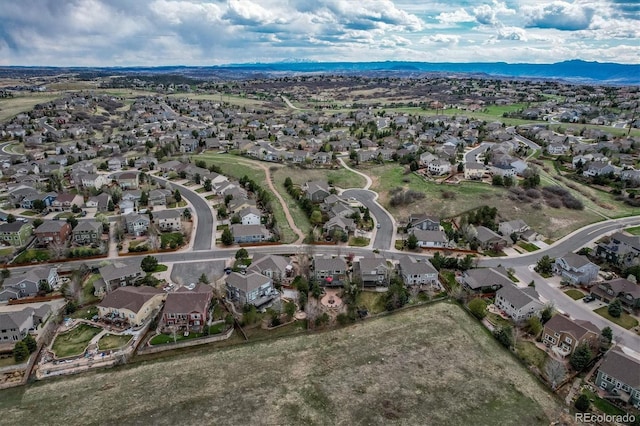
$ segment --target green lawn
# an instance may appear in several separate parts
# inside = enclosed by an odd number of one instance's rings
[[[539,348],[532,342],[528,341],[521,340],[516,343],[515,349],[517,354],[520,358],[524,360],[527,364],[535,366],[542,370],[548,356],[544,351]]]
[[[455,277],[455,273],[451,271],[442,271],[440,274],[444,279],[443,285],[450,291],[452,291],[458,288],[460,284],[456,281]]]
[[[534,244],[527,242],[523,241],[519,241],[517,244],[518,246],[522,248],[528,252],[531,252],[539,250],[539,247]]]
[[[33,211],[29,210],[31,211],[25,211],[22,213],[20,214],[23,216],[31,217],[35,216],[39,214],[39,212]]]
[[[174,342],[174,338],[173,334],[160,334],[153,337],[150,342],[151,345],[165,344]],[[175,336],[175,341],[177,342],[185,340],[193,339],[206,336],[202,333],[190,332],[186,337],[183,332],[177,332]],[[222,323],[218,323],[209,327],[209,335],[219,334],[226,329],[226,324]]]
[[[168,266],[163,264],[159,264],[154,268],[153,273],[168,271]]]
[[[22,252],[14,261],[14,263],[20,263],[39,262],[49,260],[50,256],[48,251],[43,249],[29,249]]]
[[[167,208],[169,209],[176,208],[185,207],[187,206],[187,202],[184,200],[179,201],[181,202],[175,203],[171,203],[167,205]]]
[[[95,281],[101,278],[100,274],[92,274],[85,282],[83,286],[82,297],[81,304],[89,304],[97,302],[100,299],[94,295],[94,290],[95,292],[94,285]]]
[[[16,364],[14,358],[11,356],[8,357],[0,358],[0,368],[5,367],[11,366]]]
[[[128,335],[115,335],[107,334],[102,336],[98,342],[98,350],[105,350],[116,349],[120,348],[124,346],[131,340],[132,336]]]
[[[180,232],[174,232],[170,233],[160,233],[161,246],[164,248],[176,248],[184,245],[185,241],[184,235]]]
[[[608,312],[608,306],[604,306],[593,311],[612,322],[626,329],[630,329],[637,326],[638,322],[636,319],[625,312],[622,312],[622,315],[618,318],[612,317]]]
[[[12,254],[14,252],[15,248],[13,247],[6,247],[8,248],[4,248],[0,249],[0,257],[4,256],[8,256]]]
[[[640,226],[635,227],[627,228],[626,227],[625,231],[633,235],[640,235]]]
[[[600,411],[606,414],[613,415],[624,415],[626,411],[624,411],[612,404],[608,401],[599,397],[598,395],[586,389],[582,392],[588,396],[591,401],[592,406],[596,408]]]
[[[98,314],[98,310],[96,306],[85,306],[81,308],[80,308],[73,313],[67,316],[71,317],[69,318],[80,319],[85,319],[89,320],[93,318],[94,316]]]
[[[585,297],[585,294],[582,292],[576,289],[569,289],[564,292],[565,294],[575,300],[579,300]]]
[[[272,174],[275,183],[284,186],[284,180],[289,176],[294,184],[301,185],[308,181],[321,180],[331,182],[334,186],[345,189],[348,188],[362,188],[366,182],[363,177],[346,169],[342,168],[333,170],[331,169],[315,169],[311,168],[307,169],[295,166],[288,166],[280,168]]]
[[[375,292],[371,291],[362,291],[358,294],[356,302],[358,306],[365,306],[368,310],[370,314],[376,314],[385,311],[384,301],[384,297],[386,293]]]
[[[80,324],[67,332],[57,335],[53,344],[52,349],[55,354],[59,358],[82,354],[84,352],[92,338],[96,336],[102,330],[99,328],[90,326],[86,324]]]
[[[368,246],[370,242],[370,238],[360,237],[350,237],[349,240],[348,244],[349,246],[358,247],[364,247]]]
[[[487,316],[486,317],[487,319],[492,325],[502,327],[507,326],[511,326],[511,322],[503,318],[499,315],[491,312],[487,312]]]

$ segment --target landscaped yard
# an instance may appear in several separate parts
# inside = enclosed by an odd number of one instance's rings
[[[563,417],[563,405],[477,323],[455,304],[438,303],[327,332],[309,334],[217,349],[204,348],[176,356],[93,373],[33,383],[25,387],[0,392],[0,409],[7,424],[18,424],[27,417],[35,425],[53,420],[69,425],[101,423],[129,423],[188,424],[201,422],[235,424],[350,424],[511,425],[547,425]],[[180,388],[165,403],[167,382]],[[472,391],[474,397],[460,397]],[[67,395],[62,405],[59,395]]]
[[[176,332],[175,336],[172,334],[159,334],[153,337],[150,341],[151,345],[155,345],[182,341],[207,336],[203,333],[190,332],[186,337],[184,332]],[[222,323],[218,323],[220,324],[215,324],[209,327],[209,335],[219,334],[226,329],[226,324]]]
[[[375,292],[371,291],[361,291],[357,297],[357,306],[363,306],[367,308],[370,314],[376,314],[385,311],[384,301],[384,297],[386,293]]]
[[[174,232],[170,233],[160,233],[161,245],[164,248],[175,248],[179,247],[184,244],[185,240],[184,235],[180,232]]]
[[[569,289],[564,292],[567,296],[568,296],[575,300],[579,300],[585,297],[585,294],[582,292],[576,289]]]
[[[91,320],[94,316],[98,314],[98,311],[97,306],[85,306],[81,308],[80,308],[68,316],[68,317],[76,319],[84,319]]]
[[[592,405],[603,413],[611,415],[624,415],[625,411],[622,410],[612,404],[608,401],[599,397],[598,395],[590,391],[585,389],[584,392],[589,398],[592,401]]]
[[[365,247],[369,245],[370,241],[370,239],[365,237],[350,237],[349,240],[348,244],[349,246],[358,247]]]
[[[128,335],[120,335],[106,334],[102,336],[98,342],[98,349],[102,351],[105,350],[117,349],[124,346],[131,340],[132,336]]]
[[[544,351],[539,348],[532,342],[523,340],[519,340],[516,344],[515,348],[517,353],[519,357],[526,361],[528,364],[533,365],[542,370],[548,356]]]
[[[15,258],[14,263],[19,263],[40,262],[49,260],[50,255],[48,250],[40,249],[27,249],[21,253]]]
[[[619,318],[612,317],[608,312],[608,306],[604,306],[593,311],[598,314],[612,322],[626,329],[630,329],[638,325],[638,321],[633,317],[623,311]]]
[[[523,241],[519,241],[517,244],[518,246],[522,248],[528,252],[531,252],[539,250],[539,247],[534,244],[527,242]]]
[[[101,330],[100,328],[94,327],[83,323],[64,333],[58,334],[55,339],[52,348],[53,351],[58,358],[68,357],[81,354],[84,352],[92,338],[96,336]]]

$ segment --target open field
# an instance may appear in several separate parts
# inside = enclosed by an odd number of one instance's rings
[[[43,103],[56,98],[57,96],[49,94],[37,93],[32,94],[25,94],[11,98],[4,98],[0,99],[0,121],[4,121],[22,112],[26,112],[31,111],[36,104]]]
[[[547,424],[558,419],[562,410],[557,400],[483,329],[456,305],[440,303],[329,332],[278,339],[216,350],[205,348],[171,358],[37,383],[24,387],[0,391],[0,408],[7,424],[19,424],[21,419],[29,418],[31,423],[86,424],[195,424],[208,423],[241,424],[402,424],[461,425],[526,425]],[[167,388],[181,389],[167,397]]]
[[[440,184],[427,181],[415,173],[404,174],[404,168],[395,164],[387,164],[378,166],[367,165],[359,169],[373,178],[372,189],[380,194],[379,202],[398,220],[406,220],[411,213],[424,213],[443,218],[454,217],[469,210],[485,205],[498,208],[499,215],[505,220],[522,219],[533,229],[550,238],[558,238],[586,225],[604,219],[591,210],[570,210],[565,208],[555,209],[545,206],[535,210],[532,204],[526,204],[509,199],[508,189],[477,182],[464,182],[457,185]],[[415,201],[408,206],[394,207],[389,206],[389,191],[397,186],[425,193],[425,198]],[[442,196],[446,191],[454,196],[446,199]]]
[[[290,177],[293,183],[301,185],[308,181],[319,180],[324,180],[328,182],[332,182],[334,186],[344,189],[351,188],[362,188],[366,183],[363,177],[343,168],[335,169],[305,169],[293,166],[284,166],[273,173],[274,182],[283,185],[286,177]]]
[[[82,323],[67,332],[57,335],[54,341],[52,349],[58,358],[59,358],[82,354],[93,337],[97,335],[102,330],[99,328],[90,326],[86,324]]]

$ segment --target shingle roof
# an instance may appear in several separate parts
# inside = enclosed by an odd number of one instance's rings
[[[162,210],[155,212],[153,212],[153,215],[154,219],[170,219],[179,218],[181,215],[181,211],[176,209],[170,209],[168,210]]]
[[[102,232],[102,224],[97,221],[93,220],[81,220],[78,224],[73,230],[73,233],[86,232],[94,231],[95,232]]]
[[[254,257],[252,262],[248,269],[248,271],[256,272],[261,273],[266,270],[274,270],[279,272],[283,274],[286,270],[286,268],[289,264],[289,261],[285,257],[276,255],[258,255]]]
[[[437,271],[433,265],[429,261],[425,260],[418,262],[413,258],[409,256],[404,256],[400,258],[399,264],[401,269],[404,274],[411,275],[437,274]]]
[[[561,258],[570,266],[577,269],[582,267],[590,263],[589,259],[585,256],[572,253],[568,253]]]
[[[57,220],[46,220],[39,226],[35,229],[34,233],[56,233],[60,232],[62,228],[66,225],[70,226],[65,221]]]
[[[99,307],[119,309],[126,309],[137,313],[146,302],[159,294],[163,294],[162,290],[152,287],[147,286],[133,287],[129,286],[127,287],[119,287],[112,292],[106,295],[102,301],[98,305]]]
[[[207,307],[212,297],[213,290],[210,286],[204,285],[200,285],[192,290],[185,289],[187,287],[182,287],[176,292],[168,293],[163,311],[163,313],[173,313],[177,314],[195,312],[203,312]]]
[[[576,340],[582,339],[587,332],[591,331],[599,335],[600,330],[593,324],[588,321],[574,321],[564,316],[565,315],[555,314],[545,325],[545,326],[556,332],[563,332],[571,334]]]
[[[319,257],[314,260],[314,267],[315,271],[346,271],[346,262],[341,258],[325,258]]]
[[[258,273],[253,272],[243,275],[239,273],[233,272],[226,277],[226,283],[231,286],[243,291],[243,292],[248,293],[254,290],[271,281],[271,279],[265,276]]]
[[[513,282],[508,277],[506,271],[502,268],[481,268],[479,269],[472,269],[465,272],[465,282],[468,287],[475,290],[487,286],[499,285],[502,287],[509,286],[513,286]]]
[[[502,296],[506,300],[513,305],[516,310],[520,309],[528,304],[533,301],[540,303],[539,300],[539,296],[536,290],[532,287],[528,287],[521,289],[512,284],[503,286],[497,293],[497,296]]]
[[[119,262],[113,262],[115,264],[107,265],[99,269],[100,274],[106,282],[110,281],[114,279],[118,279],[124,276],[130,276],[138,274],[142,275],[143,272],[139,265],[127,265],[123,263]]]
[[[626,354],[619,348],[615,348],[606,354],[600,367],[600,371],[623,382],[635,389],[640,389],[640,360],[632,357]]]

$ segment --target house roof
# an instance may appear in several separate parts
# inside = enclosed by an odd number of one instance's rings
[[[148,216],[134,213],[130,213],[132,214],[124,215],[126,223],[133,223],[138,221],[141,220],[144,222],[149,223],[149,219]]]
[[[640,374],[637,373],[640,371],[640,360],[632,357],[624,353],[620,348],[616,347],[607,353],[599,369],[602,372],[621,381],[635,389],[640,388]]]
[[[410,231],[414,234],[418,241],[446,243],[448,240],[445,233],[442,231],[438,231],[424,230],[417,228],[411,228]]]
[[[280,272],[282,274],[286,273],[286,269],[289,264],[289,262],[285,257],[276,255],[256,255],[253,259],[251,264],[247,270],[249,271],[261,273],[264,271],[269,270]]]
[[[181,211],[176,209],[169,209],[167,210],[161,210],[153,213],[153,217],[155,220],[162,219],[172,219],[179,218],[181,215]]]
[[[370,271],[382,267],[388,270],[388,266],[386,260],[387,259],[375,257],[364,257],[366,258],[361,258],[358,262],[361,271]]]
[[[235,238],[236,237],[248,236],[257,235],[268,235],[269,231],[262,225],[249,225],[235,224],[231,226],[231,230]]]
[[[413,225],[415,226],[417,224],[422,222],[427,221],[433,222],[439,224],[440,222],[439,218],[421,213],[419,214],[411,214],[409,218],[409,222]]]
[[[73,201],[77,196],[77,194],[67,193],[61,193],[59,194],[58,194],[55,201],[59,203],[68,203]]]
[[[162,295],[163,291],[154,287],[146,286],[135,287],[133,286],[128,286],[126,287],[119,287],[110,293],[108,293],[98,305],[99,307],[119,309],[126,309],[137,313],[147,301],[158,295]]]
[[[604,282],[603,284],[608,285],[614,292],[617,295],[621,293],[629,294],[636,299],[640,298],[640,286],[624,278],[619,278]]]
[[[573,253],[568,253],[561,258],[566,262],[568,266],[578,269],[582,267],[591,263],[586,256],[580,255]]]
[[[508,278],[508,274],[504,268],[481,268],[479,269],[472,269],[465,272],[464,279],[466,285],[470,288],[475,290],[483,287],[487,287],[495,285],[498,285],[502,287],[513,285],[512,281]]]
[[[259,217],[263,216],[262,215],[261,211],[255,207],[253,206],[249,206],[241,209],[238,213],[239,217],[243,217],[249,214],[253,214]]]
[[[418,261],[414,258],[409,256],[404,256],[400,258],[399,263],[400,268],[403,273],[409,275],[414,275],[437,274],[437,270],[435,268],[430,262],[426,260],[422,261]]]
[[[595,325],[588,321],[579,321],[581,320],[574,321],[564,316],[565,315],[556,314],[544,325],[555,332],[562,333],[562,332],[571,334],[576,340],[580,340],[590,331],[600,335],[600,330]]]
[[[87,232],[92,232],[90,231],[98,232],[102,232],[102,224],[95,220],[83,220],[79,221],[78,225],[73,229],[72,233]]]
[[[21,332],[20,327],[28,318],[34,314],[34,310],[31,308],[27,308],[17,311],[12,311],[0,313],[0,329],[17,329]]]
[[[143,271],[139,265],[127,265],[121,262],[114,262],[113,264],[107,265],[99,269],[100,274],[105,281],[108,282],[115,279],[118,279],[125,276],[142,275]]]
[[[308,194],[312,194],[318,191],[325,191],[323,192],[329,193],[329,187],[327,182],[325,181],[310,181],[306,183],[307,190],[306,191]]]
[[[59,220],[46,220],[39,226],[35,229],[34,233],[58,233],[66,226],[71,227],[67,222]]]
[[[502,297],[513,305],[516,310],[520,309],[533,301],[542,305],[539,301],[539,296],[536,290],[532,287],[527,287],[522,289],[517,287],[513,283],[503,286],[496,294]]]
[[[195,312],[201,312],[205,311],[212,298],[213,290],[210,286],[201,284],[192,290],[190,290],[185,287],[180,287],[179,291],[168,293],[164,306],[163,313],[171,313],[175,314]]]
[[[346,271],[346,262],[341,258],[330,258],[318,257],[314,259],[314,267],[315,271],[327,271],[325,270],[334,271]]]
[[[271,279],[265,276],[255,272],[251,272],[244,275],[234,272],[226,276],[226,281],[227,285],[234,287],[246,293],[253,291],[265,284],[271,283]]]
[[[31,225],[23,222],[15,221],[17,222],[5,223],[0,224],[0,233],[11,233],[18,232],[25,226],[30,227]]]
[[[483,243],[496,239],[504,240],[504,238],[495,232],[488,228],[483,226],[477,226],[476,229],[477,233],[476,238],[482,243]]]

